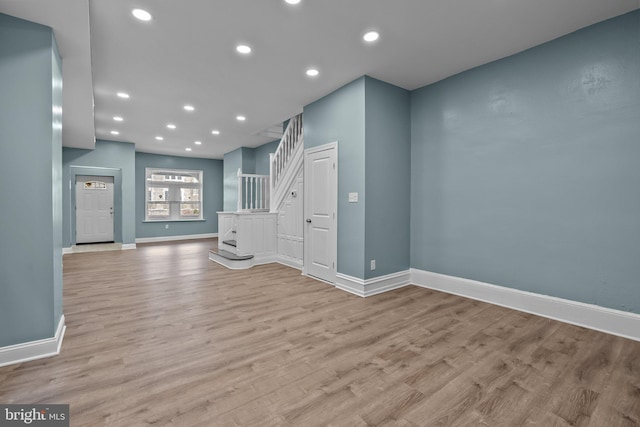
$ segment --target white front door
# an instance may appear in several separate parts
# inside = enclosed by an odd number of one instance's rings
[[[114,238],[113,205],[114,195],[114,181],[113,177],[105,176],[77,176],[76,181],[76,243],[84,243],[113,242]]]
[[[305,150],[304,165],[305,232],[304,239],[304,273],[335,284],[337,252],[337,143],[332,143],[326,145]]]

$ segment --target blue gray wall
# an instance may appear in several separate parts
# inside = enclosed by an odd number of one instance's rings
[[[270,175],[269,154],[275,153],[280,142],[280,140],[274,140],[274,141],[264,144],[254,149],[255,157],[255,173],[262,175]]]
[[[408,270],[410,265],[410,177],[411,155],[410,120],[410,95],[409,91],[369,77],[365,77],[366,138],[365,147],[366,170],[365,175],[366,194],[365,203],[365,279]],[[376,260],[376,271],[370,270],[371,260]]]
[[[640,312],[640,164],[640,10],[580,30],[519,54],[471,70],[411,93],[411,196],[411,267],[633,312]]]
[[[169,236],[178,236],[198,234],[218,233],[217,212],[223,210],[223,164],[222,160],[191,158],[142,153],[137,152],[135,156],[136,182],[136,194],[140,195],[136,199],[136,238],[143,238]],[[203,170],[203,221],[173,221],[169,222],[161,221],[145,222],[145,168],[157,168]],[[170,228],[164,228],[168,224]]]
[[[361,77],[326,96],[304,107],[303,118],[305,149],[338,141],[338,189],[337,272],[359,278],[365,278],[365,253],[364,249],[365,233],[365,78]],[[359,203],[348,203],[348,195],[351,191],[359,193]]]
[[[236,211],[238,198],[237,193],[238,182],[237,179],[237,170],[243,167],[242,161],[243,155],[242,147],[225,154],[223,162],[223,211]]]
[[[408,91],[365,75],[304,108],[304,126],[305,148],[315,147],[338,140],[338,272],[361,279],[367,279],[407,270],[410,264],[409,216],[410,212],[410,96]],[[352,192],[357,192],[359,201],[355,203],[348,203],[348,194]],[[376,260],[376,269],[371,271],[370,260]]]
[[[128,143],[98,140],[94,150],[63,148],[63,243],[66,248],[75,244],[75,176],[83,175],[114,176],[114,241],[130,244],[135,243],[136,231],[136,219],[135,163],[135,146]]]
[[[43,26],[0,14],[0,198],[3,202],[0,231],[0,326],[0,347],[53,337],[62,312],[62,267],[60,220],[61,195],[59,182],[61,141],[60,110],[62,95],[60,60],[52,30]]]

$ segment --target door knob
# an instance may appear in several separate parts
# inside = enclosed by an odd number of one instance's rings
[[[312,222],[311,219],[307,218],[306,221],[307,223],[311,223]]]

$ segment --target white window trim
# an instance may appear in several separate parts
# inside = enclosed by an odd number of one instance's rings
[[[203,178],[204,172],[200,170],[174,169],[158,168],[145,168],[145,175],[144,179],[145,183],[144,193],[145,203],[145,217],[143,222],[174,222],[197,221],[204,221],[203,206],[204,205]],[[199,182],[195,183],[156,181],[150,181],[151,174],[163,174],[168,175],[172,174],[179,175],[193,175],[197,176]],[[186,202],[181,200],[180,191],[181,188],[195,188],[199,189],[199,202]],[[149,203],[160,203],[169,205],[169,216],[149,216]],[[168,199],[166,202],[149,200],[149,192],[152,187],[168,188]],[[181,216],[180,210],[182,204],[194,204],[196,203],[200,204],[198,216]]]

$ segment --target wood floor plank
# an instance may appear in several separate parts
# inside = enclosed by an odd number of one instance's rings
[[[64,310],[68,327],[60,356],[0,368],[0,403],[70,403],[72,426],[328,426],[400,426],[477,425],[500,426],[537,425],[640,426],[640,343],[449,294],[410,286],[364,299],[300,275],[299,271],[275,263],[241,271],[232,271],[208,260],[208,249],[216,244],[214,240],[139,245],[137,250],[64,255]]]

